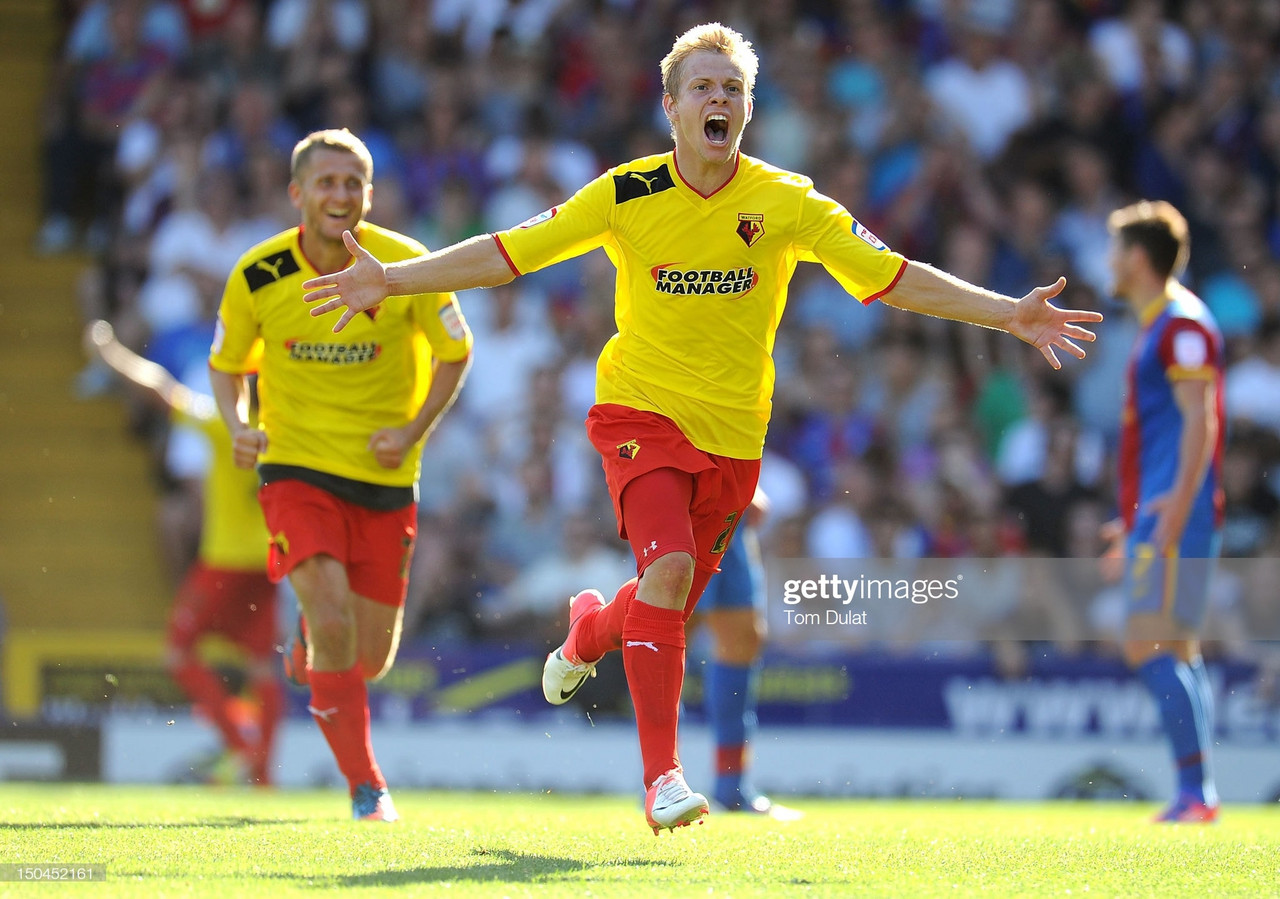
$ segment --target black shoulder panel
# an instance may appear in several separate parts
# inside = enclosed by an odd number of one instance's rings
[[[630,172],[613,176],[615,187],[615,203],[619,205],[629,200],[650,196],[675,187],[668,165],[664,164],[653,170],[645,172]]]
[[[251,293],[282,278],[300,271],[300,267],[291,250],[286,249],[262,258],[244,268],[243,272]]]

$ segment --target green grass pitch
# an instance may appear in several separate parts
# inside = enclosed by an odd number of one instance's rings
[[[336,791],[261,791],[191,787],[8,785],[0,786],[0,862],[33,865],[57,863],[105,865],[107,881],[71,886],[0,884],[0,895],[171,896],[243,897],[315,896],[336,888],[345,896],[555,897],[814,896],[1260,896],[1280,893],[1280,807],[1232,806],[1217,826],[1156,826],[1147,822],[1155,806],[1131,803],[1018,804],[985,802],[861,801],[798,800],[805,819],[787,823],[714,813],[707,823],[654,837],[645,826],[638,799],[399,791],[394,796],[404,820],[392,826],[347,821],[348,802]]]

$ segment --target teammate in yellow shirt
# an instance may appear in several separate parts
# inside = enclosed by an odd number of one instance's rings
[[[598,591],[585,590],[571,601],[569,636],[544,665],[543,692],[552,704],[569,699],[608,649],[621,649],[635,710],[643,760],[647,821],[654,831],[688,824],[708,813],[707,800],[684,781],[675,747],[684,661],[685,623],[755,490],[774,383],[773,344],[791,276],[798,261],[819,262],[863,304],[879,299],[899,308],[1004,330],[1038,347],[1056,369],[1058,349],[1083,358],[1082,342],[1095,336],[1073,322],[1098,321],[1098,313],[1060,310],[1049,303],[1065,280],[1016,300],[987,291],[892,252],[836,202],[817,192],[809,178],[781,170],[739,152],[739,142],[752,111],[752,90],[759,63],[749,43],[733,29],[711,22],[680,35],[661,65],[664,108],[673,129],[674,151],[625,163],[591,182],[566,202],[509,231],[478,237],[413,261],[385,266],[346,240],[357,260],[345,271],[311,279],[303,285],[318,317],[343,308],[333,327],[338,332],[389,296],[494,285],[602,246],[617,268],[615,317],[618,330],[598,358],[596,403],[587,419],[588,434],[601,455],[621,534],[633,545],[639,575],[606,604]]]
[[[199,550],[178,591],[168,626],[166,665],[179,686],[219,732],[225,745],[253,785],[268,786],[271,782],[271,762],[277,728],[284,711],[284,691],[274,667],[277,589],[266,573],[268,534],[256,497],[257,477],[233,464],[231,438],[219,415],[212,397],[190,390],[158,364],[140,357],[118,342],[109,323],[95,320],[85,330],[85,346],[128,380],[153,392],[170,408],[173,422],[193,426],[206,435],[212,456],[202,489],[203,507]],[[198,643],[208,634],[222,635],[245,652],[247,677],[256,708],[256,718],[247,734],[233,711],[233,700],[220,675],[201,660]]]
[[[389,263],[411,259],[427,252],[417,241],[363,221],[373,200],[372,159],[363,142],[343,129],[307,135],[293,151],[289,194],[302,223],[254,247],[240,259],[226,284],[210,359],[212,384],[220,412],[232,432],[237,465],[257,468],[262,485],[259,495],[271,536],[270,571],[277,579],[288,575],[300,601],[306,658],[294,666],[294,677],[310,684],[310,709],[348,782],[356,819],[394,821],[398,817],[372,749],[366,680],[381,677],[391,666],[399,641],[408,572],[416,534],[416,492],[422,441],[459,391],[470,357],[471,335],[451,292],[419,292],[404,302],[367,309],[339,340],[299,302],[303,279],[335,273],[352,262],[344,237],[364,255]],[[259,427],[251,427],[241,412],[245,374],[258,372]]]

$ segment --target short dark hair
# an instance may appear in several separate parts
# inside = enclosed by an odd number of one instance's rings
[[[1164,200],[1148,201],[1144,200],[1114,211],[1108,218],[1108,229],[1126,247],[1138,246],[1145,252],[1154,271],[1161,277],[1179,276],[1187,264],[1190,250],[1190,240],[1187,222],[1180,212],[1171,204]]]

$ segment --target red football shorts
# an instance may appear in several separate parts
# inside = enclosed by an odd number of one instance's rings
[[[273,655],[276,633],[276,606],[277,588],[262,571],[240,571],[210,567],[198,560],[189,569],[179,590],[169,621],[168,638],[170,645],[189,652],[201,637],[208,634],[221,634],[256,660]]]
[[[407,589],[409,568],[416,536],[416,504],[389,511],[374,510],[348,502],[322,489],[298,480],[280,480],[264,485],[258,493],[272,542],[269,550],[268,573],[276,582],[282,579],[299,563],[315,555],[324,554],[335,558],[345,566],[350,588],[354,593],[382,604],[397,606],[404,604]]]
[[[642,573],[653,559],[675,550],[693,555],[699,568],[709,573],[717,570],[720,558],[742,514],[753,497],[760,470],[760,460],[740,460],[708,453],[694,447],[671,419],[653,412],[637,410],[616,404],[596,404],[586,419],[588,437],[602,457],[602,462],[621,537],[630,542],[637,561],[637,573]]]

